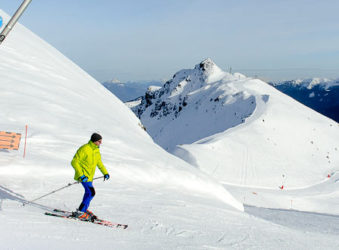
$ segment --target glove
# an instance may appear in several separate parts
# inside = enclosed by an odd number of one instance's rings
[[[105,174],[104,177],[104,181],[109,179],[110,177],[110,175],[109,174]]]
[[[87,182],[88,181],[88,177],[87,177],[84,175],[83,175],[79,178],[81,182]]]

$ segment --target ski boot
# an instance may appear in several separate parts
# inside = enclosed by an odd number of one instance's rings
[[[98,218],[92,211],[88,210],[86,210],[86,213],[90,216],[90,220],[93,221],[97,220]]]
[[[77,209],[76,211],[72,213],[72,217],[74,217],[80,220],[85,221],[91,221],[91,217],[90,214],[89,214],[85,212],[83,212]]]

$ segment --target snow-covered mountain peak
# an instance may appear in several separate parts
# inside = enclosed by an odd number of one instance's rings
[[[221,69],[214,63],[214,61],[210,58],[208,58],[204,60],[198,65],[200,66],[196,65],[195,68],[197,68],[198,67],[204,71],[207,71],[205,72],[211,71],[215,68]]]
[[[208,84],[219,80],[227,75],[227,73],[223,71],[209,58],[208,58],[199,63],[200,64],[195,65],[194,70],[196,71],[195,74],[200,76],[203,81]]]
[[[139,105],[132,108],[139,118],[140,117],[149,132],[158,134],[156,142],[168,150],[173,149],[177,144],[190,143],[208,136],[220,132],[244,122],[244,118],[250,116],[256,106],[254,98],[249,92],[236,85],[247,78],[241,74],[233,75],[223,71],[210,59],[206,59],[199,63],[192,69],[184,69],[176,73],[171,80],[165,83],[163,87],[159,89],[150,89],[146,92]],[[186,136],[176,136],[164,137],[162,126],[178,126],[182,128]],[[226,105],[233,108],[227,109],[223,108]],[[242,103],[246,108],[244,109],[240,108]],[[195,123],[201,126],[194,127]],[[183,129],[182,124],[186,124]],[[172,131],[172,135],[177,133]]]
[[[223,71],[209,58],[199,63],[200,64],[195,65],[194,69],[184,69],[179,71],[174,75],[172,80],[171,80],[166,83],[170,83],[171,86],[168,86],[172,89],[178,86],[178,84],[180,88],[184,84],[185,86],[188,81],[191,89],[195,89],[199,88],[203,85],[210,84],[214,82],[218,81],[225,77],[230,78],[234,78],[234,76]]]
[[[240,74],[232,75],[224,72],[208,58],[190,70],[182,70],[175,74],[172,80],[168,81],[161,89],[147,92],[140,104],[132,109],[139,117],[154,141],[167,150],[205,171],[223,182],[236,184],[259,185],[270,187],[278,186],[281,182],[281,176],[290,176],[288,185],[296,187],[307,185],[322,178],[326,172],[331,172],[339,161],[337,154],[339,135],[338,126],[332,121],[295,101],[261,80],[248,78]],[[238,172],[238,167],[245,164],[255,168],[253,175],[261,176],[257,179],[244,177],[242,171]],[[310,176],[301,178],[296,173],[295,164],[303,171],[316,162],[317,167]],[[249,158],[250,162],[243,163],[244,158]],[[314,80],[313,84],[320,81]]]
[[[214,74],[218,74],[222,72],[222,70],[211,60],[213,59],[207,58],[200,63],[195,66],[195,69],[198,70],[202,71],[205,76],[210,76]]]
[[[195,66],[195,69],[197,69],[201,70],[204,77],[204,79],[206,82],[207,83],[211,83],[217,81],[221,79],[227,75],[231,75],[223,71],[209,58],[207,59],[206,59],[199,64]]]

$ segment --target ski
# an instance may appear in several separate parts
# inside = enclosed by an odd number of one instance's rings
[[[120,227],[124,227],[125,230],[128,226],[127,224],[114,223],[110,221],[105,220],[97,218],[93,221],[98,222],[114,225]],[[54,209],[53,211],[57,213],[60,213],[64,215],[65,216],[72,217],[76,219],[77,219],[77,218],[73,216],[73,212],[63,210],[59,209]]]
[[[45,212],[45,215],[50,216],[58,217],[60,218],[71,219],[79,221],[88,222],[99,225],[101,225],[114,228],[120,228],[125,229],[129,226],[125,224],[114,223],[110,221],[100,219],[96,219],[92,221],[84,220],[82,220],[76,217],[72,216],[72,212],[60,210],[58,209],[54,209],[54,212]]]
[[[73,212],[63,210],[59,209],[53,209],[53,212],[63,214],[66,216],[72,216]]]

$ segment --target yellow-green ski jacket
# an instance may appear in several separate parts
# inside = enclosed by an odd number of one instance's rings
[[[88,142],[88,143],[84,145],[79,148],[74,156],[72,161],[71,164],[75,170],[75,174],[74,179],[78,181],[81,176],[84,175],[88,177],[88,182],[94,181],[93,180],[94,175],[95,173],[96,167],[97,165],[103,175],[108,174],[107,170],[106,169],[101,160],[101,155],[99,149],[100,148],[91,141]]]

